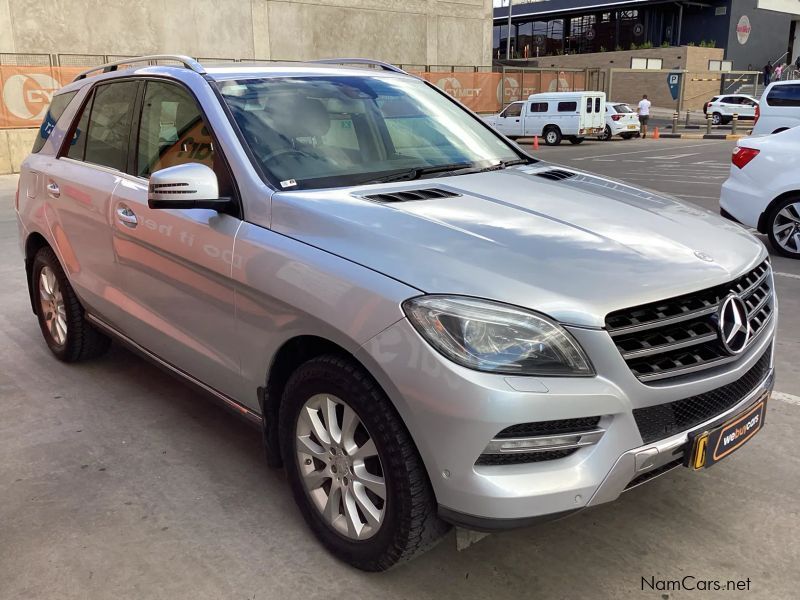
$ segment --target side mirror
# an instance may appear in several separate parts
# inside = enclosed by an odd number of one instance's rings
[[[202,208],[221,210],[229,204],[230,198],[219,198],[218,181],[216,175],[213,170],[204,164],[196,163],[187,163],[165,168],[152,173],[150,177],[148,193],[148,206],[153,209],[179,209]]]

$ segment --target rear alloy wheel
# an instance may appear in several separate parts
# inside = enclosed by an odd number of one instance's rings
[[[784,256],[796,259],[800,258],[800,198],[795,197],[786,199],[775,207],[770,214],[768,235],[772,246],[778,253]]]
[[[720,125],[722,122],[722,116],[719,112],[714,112],[712,115],[712,124],[715,125]]]
[[[369,571],[383,571],[428,549],[450,528],[438,518],[436,501],[422,461],[405,426],[384,392],[360,366],[344,357],[328,355],[315,358],[301,365],[291,376],[285,388],[280,409],[280,434],[281,450],[294,497],[306,521],[318,538],[335,556],[357,568]]]
[[[84,311],[55,254],[50,247],[42,247],[34,257],[31,284],[36,312],[42,333],[49,348],[56,357],[65,362],[73,362],[95,357],[104,353],[109,347],[110,339],[85,320]]]
[[[560,144],[562,137],[560,130],[556,127],[550,127],[545,130],[544,135],[544,140],[546,145],[552,146],[556,146]]]
[[[598,136],[601,141],[609,141],[613,138],[612,133],[610,127],[606,125],[603,132]]]

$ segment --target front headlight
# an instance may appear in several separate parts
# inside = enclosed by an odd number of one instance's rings
[[[458,364],[475,370],[518,375],[557,376],[589,376],[595,374],[588,359],[577,343],[561,326],[545,317],[525,310],[492,301],[456,296],[420,296],[402,303],[406,315],[417,330],[437,351]]]

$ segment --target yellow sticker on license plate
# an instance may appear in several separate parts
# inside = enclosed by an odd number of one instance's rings
[[[628,129],[636,129],[636,125],[627,125]]]

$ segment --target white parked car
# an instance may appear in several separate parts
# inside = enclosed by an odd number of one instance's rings
[[[720,203],[722,215],[768,235],[771,244],[777,253],[792,258],[800,258],[800,127],[796,127],[771,136],[751,137],[739,140],[733,152],[730,176],[723,185]]]
[[[599,137],[603,140],[609,140],[613,137],[618,135],[624,139],[629,139],[639,134],[640,130],[640,125],[637,113],[627,103],[612,102],[610,101],[606,103],[605,112],[605,128]]]
[[[726,124],[732,121],[733,115],[737,114],[739,119],[746,120],[756,119],[757,113],[757,109],[759,102],[755,97],[748,95],[740,94],[716,95],[705,105],[703,110],[705,114],[712,113],[712,123],[715,125]]]
[[[787,81],[779,81],[771,83],[765,90],[760,101],[752,134],[757,135],[766,135],[779,132],[800,125],[800,80],[789,80]]]
[[[510,138],[541,136],[547,145],[559,145],[562,139],[567,139],[574,144],[579,144],[588,136],[594,136],[603,133],[605,96],[604,92],[588,91],[586,92],[560,92],[533,94],[527,100],[512,103],[499,114],[484,117],[485,121],[497,131]]]

